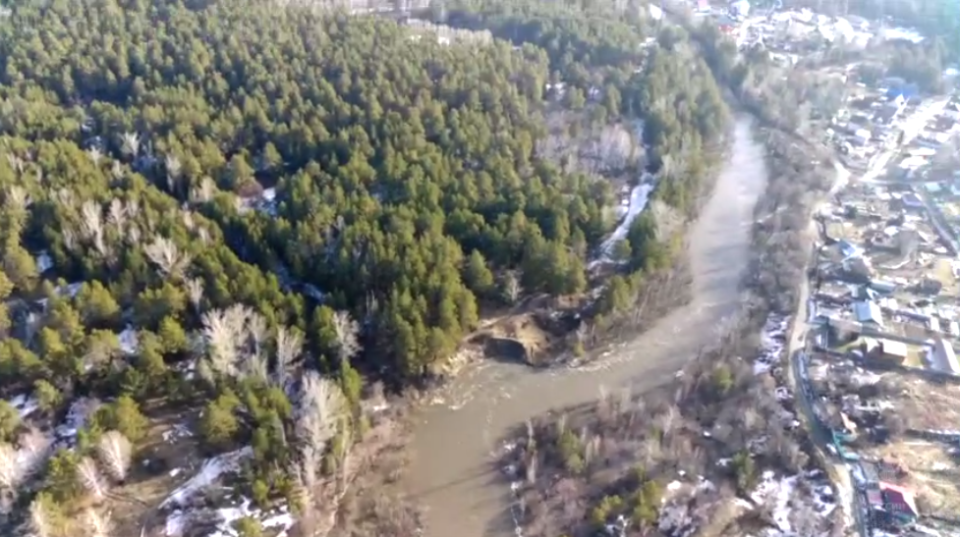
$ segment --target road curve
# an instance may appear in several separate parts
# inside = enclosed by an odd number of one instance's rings
[[[694,278],[693,301],[660,320],[654,327],[620,348],[602,361],[582,368],[535,371],[523,365],[487,361],[465,372],[443,390],[442,403],[420,410],[414,430],[412,463],[406,485],[414,499],[426,507],[425,537],[506,537],[515,535],[509,508],[509,494],[492,462],[504,434],[512,427],[549,410],[586,402],[596,397],[602,384],[612,391],[629,384],[640,390],[668,380],[700,347],[715,340],[720,322],[739,307],[739,282],[748,261],[753,208],[766,183],[767,173],[762,146],[754,140],[750,117],[738,115],[730,157],[721,172],[713,194],[691,231],[690,259]]]

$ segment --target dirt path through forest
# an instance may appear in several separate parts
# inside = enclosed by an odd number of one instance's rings
[[[536,371],[518,363],[484,362],[463,373],[442,391],[442,402],[423,409],[418,416],[413,439],[413,462],[407,485],[415,500],[427,507],[425,537],[506,537],[515,535],[509,508],[510,494],[493,462],[493,453],[502,448],[499,442],[508,429],[546,411],[589,401],[597,396],[601,385],[614,392],[629,383],[642,390],[668,380],[702,346],[717,338],[719,324],[738,307],[740,278],[749,258],[749,244],[754,205],[766,186],[767,174],[762,145],[754,140],[750,118],[741,115],[736,119],[735,138],[730,157],[722,170],[712,197],[691,232],[690,253],[694,280],[693,301],[662,319],[657,325],[598,362],[575,369]]]

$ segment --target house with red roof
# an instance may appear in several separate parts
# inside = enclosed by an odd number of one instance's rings
[[[916,504],[914,493],[905,487],[885,482],[880,482],[879,487],[883,502],[884,511],[888,513],[891,517],[903,523],[909,523],[913,522],[918,518],[920,514]]]

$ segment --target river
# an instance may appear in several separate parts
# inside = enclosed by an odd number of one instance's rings
[[[486,361],[464,372],[443,389],[443,401],[419,411],[412,444],[413,458],[406,486],[415,500],[426,508],[425,537],[509,537],[515,535],[509,507],[510,493],[493,461],[509,429],[549,410],[586,402],[597,397],[601,385],[613,392],[628,384],[641,391],[669,380],[700,347],[716,339],[722,320],[735,311],[739,303],[739,281],[747,264],[754,205],[766,186],[767,174],[763,147],[753,139],[751,119],[746,116],[737,116],[730,157],[721,171],[712,196],[691,230],[689,255],[694,279],[693,300],[660,320],[656,325],[600,361],[582,367],[537,371],[520,364]]]

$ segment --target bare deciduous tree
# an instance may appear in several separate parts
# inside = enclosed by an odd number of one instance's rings
[[[110,537],[113,532],[113,527],[110,514],[102,515],[91,509],[87,509],[84,515],[84,521],[85,529],[89,532],[88,537]]]
[[[683,215],[677,210],[665,203],[659,200],[653,200],[650,204],[650,210],[654,220],[657,237],[658,241],[665,241],[670,239],[680,228],[684,222]]]
[[[54,523],[47,507],[40,499],[34,499],[30,504],[27,523],[27,527],[34,537],[51,537],[54,532]]]
[[[196,229],[197,236],[201,243],[206,244],[210,244],[210,236],[209,231],[206,227],[200,226]]]
[[[106,251],[103,234],[103,225],[102,210],[99,204],[92,200],[87,200],[82,204],[81,211],[82,220],[80,229],[83,237],[87,240],[91,241],[98,252],[102,255],[106,253]]]
[[[338,311],[334,313],[333,320],[334,327],[337,338],[338,352],[340,360],[349,360],[355,356],[360,350],[361,346],[358,340],[359,326],[357,322],[350,316],[349,312],[343,311]]]
[[[116,198],[112,199],[108,209],[107,221],[113,226],[122,234],[124,230],[124,226],[127,218],[127,211],[126,207],[122,201]]]
[[[139,227],[135,225],[132,225],[127,228],[126,238],[129,245],[135,246],[139,246],[141,242],[142,233]]]
[[[522,293],[522,288],[519,275],[515,271],[511,271],[506,274],[504,282],[504,294],[505,296],[511,304],[516,304]]]
[[[18,174],[22,175],[25,163],[23,159],[16,155],[11,153],[7,153],[6,156],[8,162],[12,169],[16,171]]]
[[[275,379],[278,385],[282,387],[286,386],[291,367],[302,351],[303,337],[299,331],[281,326],[278,328],[275,341],[276,345],[276,355],[277,361],[275,375]]]
[[[8,187],[5,198],[5,203],[8,209],[13,212],[19,213],[25,210],[30,205],[31,201],[27,192],[21,185],[13,185]]]
[[[175,191],[182,172],[182,168],[180,160],[175,155],[167,155],[165,158],[165,164],[167,181],[167,185],[170,192],[174,192]]]
[[[20,447],[18,458],[20,470],[26,477],[30,477],[36,474],[41,468],[50,454],[53,443],[53,438],[37,429],[31,427],[24,432],[20,437],[18,441]]]
[[[77,478],[83,488],[97,501],[101,501],[106,497],[107,491],[107,484],[100,472],[95,461],[88,457],[84,457],[79,463],[77,467]]]
[[[186,288],[188,293],[188,297],[195,312],[199,313],[204,290],[203,280],[199,278],[186,280]]]
[[[124,435],[117,431],[108,431],[102,437],[97,447],[98,456],[103,465],[105,470],[111,478],[118,482],[122,483],[125,479],[131,463],[132,451],[132,446],[130,442]]]
[[[206,312],[202,317],[203,333],[209,352],[210,367],[213,373],[233,377],[237,376],[240,372],[239,365],[247,320],[252,312],[244,306],[237,304],[223,310],[214,310]]]
[[[121,135],[121,152],[125,155],[133,159],[136,159],[141,147],[141,139],[138,133],[134,133],[126,132]]]
[[[88,156],[95,166],[98,166],[101,159],[102,159],[103,155],[102,151],[96,147],[91,147],[87,152]]]
[[[196,191],[194,196],[195,200],[194,201],[203,203],[211,201],[216,190],[216,186],[212,179],[208,177],[204,177],[201,181],[199,187]]]
[[[140,213],[140,204],[134,199],[128,199],[125,205],[126,214],[130,217],[133,218],[137,217]]]
[[[346,408],[346,400],[338,384],[326,378],[322,377],[315,371],[308,371],[303,378],[299,406],[299,412],[297,422],[297,434],[307,449],[314,449],[318,453],[322,453],[330,439],[335,435]]]
[[[661,455],[661,449],[659,440],[653,436],[647,436],[641,444],[638,450],[638,458],[642,467],[650,467],[657,462]]]
[[[145,247],[144,251],[150,260],[157,265],[160,271],[167,277],[180,277],[185,271],[191,260],[191,256],[187,253],[180,250],[173,241],[164,237],[157,237],[153,242]]]
[[[181,214],[182,220],[186,228],[190,230],[194,230],[196,226],[196,223],[193,217],[193,213],[188,210],[184,210]]]
[[[20,465],[18,463],[18,455],[17,451],[11,444],[0,444],[0,492],[4,491],[9,492],[14,490],[21,484],[23,477]]]
[[[114,160],[111,169],[111,174],[114,179],[118,181],[124,177],[125,172],[119,160]]]
[[[61,188],[55,192],[54,196],[54,200],[59,203],[62,207],[67,208],[71,208],[75,207],[76,200],[73,191],[69,189],[65,188]]]
[[[264,317],[253,311],[249,311],[246,317],[245,332],[246,340],[247,345],[245,349],[246,359],[244,362],[244,373],[252,377],[263,380],[269,380],[268,359],[264,345],[267,333],[266,321]]]

